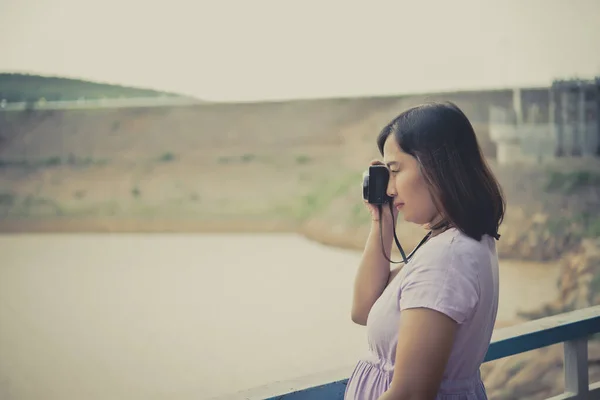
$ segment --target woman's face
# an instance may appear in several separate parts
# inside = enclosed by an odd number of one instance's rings
[[[383,160],[390,172],[390,178],[387,190],[387,194],[393,198],[393,203],[397,210],[401,213],[406,221],[421,225],[436,222],[439,216],[439,212],[435,206],[427,184],[421,173],[416,158],[402,151],[393,134],[388,136],[384,145]]]

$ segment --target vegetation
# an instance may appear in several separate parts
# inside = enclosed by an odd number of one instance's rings
[[[178,94],[153,90],[98,83],[84,80],[24,74],[0,73],[0,101],[4,100],[8,102],[35,102],[41,99],[48,101],[73,101],[82,98],[88,99],[115,98],[137,98],[160,97],[184,97]]]
[[[550,234],[554,236],[565,235],[569,235],[571,240],[583,238],[587,237],[591,238],[600,236],[600,216],[598,216],[597,203],[592,200],[594,196],[589,200],[584,202],[576,208],[577,212],[562,212],[559,214],[553,214],[547,222],[547,226]],[[552,171],[548,173],[544,189],[549,193],[562,194],[564,203],[570,198],[582,198],[586,191],[593,193],[599,193],[600,187],[600,173],[588,170],[576,170],[574,171],[562,172]]]
[[[64,166],[89,166],[94,165],[98,166],[107,164],[108,160],[104,159],[93,159],[90,157],[77,157],[73,155],[69,155],[68,157],[62,157],[56,156],[43,159],[31,160],[22,159],[20,160],[8,160],[0,159],[0,170],[7,168],[22,168],[33,169],[53,167]]]
[[[297,221],[302,222],[312,218],[318,217],[332,209],[336,209],[346,217],[347,210],[338,206],[337,202],[341,200],[343,201],[347,198],[349,193],[359,180],[361,173],[353,171],[335,176],[324,174],[318,182],[313,182],[312,187],[305,195],[293,200],[290,204],[286,205],[289,208],[286,213]],[[359,199],[355,196],[352,196],[353,199]],[[365,213],[363,208],[363,215]],[[359,205],[364,206],[360,203]]]
[[[581,171],[575,171],[563,173],[554,171],[549,173],[545,188],[549,192],[559,192],[568,195],[573,194],[584,188],[593,187],[600,187],[600,173],[580,170]]]

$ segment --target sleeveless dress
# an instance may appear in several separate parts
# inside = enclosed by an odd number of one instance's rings
[[[459,324],[455,341],[443,377],[436,400],[487,400],[487,395],[480,376],[479,369],[488,349],[497,314],[499,281],[498,276],[498,260],[494,238],[485,234],[479,243],[456,229],[451,228],[427,241],[414,255],[387,287],[373,306],[367,320],[367,331],[368,349],[364,357],[360,359],[349,379],[345,392],[345,400],[376,400],[389,388],[392,380],[399,326],[402,310],[421,307],[433,309],[447,315]]]

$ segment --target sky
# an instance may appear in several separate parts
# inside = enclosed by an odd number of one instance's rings
[[[600,0],[455,0],[451,1],[277,0],[152,1],[144,0],[0,0],[0,72],[23,72],[70,77],[177,92],[212,101],[258,101],[282,99],[377,95],[467,89],[549,85],[554,78],[600,76]]]

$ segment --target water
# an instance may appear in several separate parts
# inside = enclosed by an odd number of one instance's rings
[[[0,399],[206,399],[269,383],[349,366],[363,353],[366,344],[364,328],[350,322],[351,290],[360,253],[330,248],[309,241],[297,235],[229,235],[38,235],[0,236]],[[516,308],[526,301],[538,304],[554,297],[557,267],[505,261],[501,263],[501,300],[499,319],[512,319]]]

